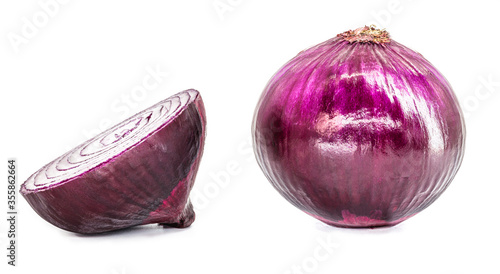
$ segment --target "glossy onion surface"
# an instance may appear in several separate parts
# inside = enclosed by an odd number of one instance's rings
[[[362,39],[348,39],[340,35],[300,53],[281,68],[271,79],[263,92],[257,106],[252,127],[256,158],[265,175],[279,193],[299,209],[328,224],[341,227],[371,227],[395,225],[423,210],[437,199],[449,185],[460,167],[464,153],[465,127],[458,101],[446,79],[420,54],[386,37],[381,42],[364,35]],[[358,35],[361,30],[374,30],[365,26],[353,32]]]
[[[187,227],[193,222],[195,216],[189,197],[189,193],[193,185],[203,152],[206,120],[204,107],[200,94],[195,90],[187,90],[166,99],[118,124],[75,148],[46,165],[29,177],[21,187],[21,193],[36,212],[43,218],[59,228],[78,233],[100,233],[143,224],[157,223],[177,227]]]

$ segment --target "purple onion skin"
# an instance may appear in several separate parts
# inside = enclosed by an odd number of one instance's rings
[[[189,90],[170,97],[170,98],[188,93],[196,97],[193,102],[185,106],[173,120],[161,126],[154,132],[133,146],[94,168],[57,185],[39,190],[30,190],[23,184],[21,192],[30,205],[43,219],[64,230],[85,234],[106,232],[144,224],[158,223],[167,226],[183,228],[191,225],[196,217],[188,197],[194,182],[204,148],[206,118],[203,101],[197,91]],[[44,168],[31,176],[43,176]]]
[[[265,175],[278,192],[296,207],[327,224],[339,227],[372,227],[396,225],[426,208],[438,198],[449,185],[461,165],[465,146],[465,126],[463,116],[457,99],[447,80],[420,54],[394,41],[388,43],[354,42],[350,43],[341,37],[335,37],[300,53],[286,64],[271,78],[259,100],[254,117],[252,129],[256,158]]]

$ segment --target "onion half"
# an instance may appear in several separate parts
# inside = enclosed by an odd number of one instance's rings
[[[341,227],[370,227],[395,225],[423,210],[437,199],[449,185],[461,165],[465,144],[465,124],[458,101],[446,79],[420,54],[390,39],[388,33],[371,27],[365,27],[340,34],[336,37],[301,52],[286,64],[270,79],[257,105],[252,126],[254,145],[257,161],[267,178],[280,194],[299,209],[328,224]]]
[[[197,90],[186,90],[168,98],[133,116],[89,140],[46,165],[29,177],[21,187],[21,193],[35,211],[47,221],[60,228],[77,233],[100,233],[143,224],[159,223],[167,226],[180,227],[187,227],[194,221],[195,215],[189,197],[201,159],[204,145],[206,121],[203,101]]]

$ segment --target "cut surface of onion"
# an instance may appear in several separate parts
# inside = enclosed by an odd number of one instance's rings
[[[29,177],[21,187],[21,193],[32,207],[42,218],[63,229],[80,233],[97,233],[115,230],[142,224],[157,223],[177,227],[188,227],[194,220],[194,212],[188,196],[193,185],[203,151],[206,121],[203,102],[197,90],[186,90],[168,98],[142,111],[78,146],[46,165]]]

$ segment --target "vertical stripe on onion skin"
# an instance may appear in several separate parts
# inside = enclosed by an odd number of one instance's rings
[[[21,187],[21,193],[36,212],[43,218],[57,227],[74,232],[88,234],[106,232],[143,224],[157,223],[174,227],[187,227],[193,222],[195,216],[189,197],[201,159],[204,145],[206,121],[203,102],[198,92],[194,90],[188,90],[170,97],[139,113],[93,138],[51,162],[33,174]]]
[[[271,78],[263,92],[256,108],[252,128],[256,158],[265,175],[278,192],[294,205],[305,212],[328,224],[343,227],[370,227],[395,225],[423,210],[438,198],[451,182],[461,165],[465,147],[465,126],[463,116],[456,97],[449,83],[422,55],[390,39],[389,34],[374,27],[365,27],[346,32],[301,52],[287,63]]]

